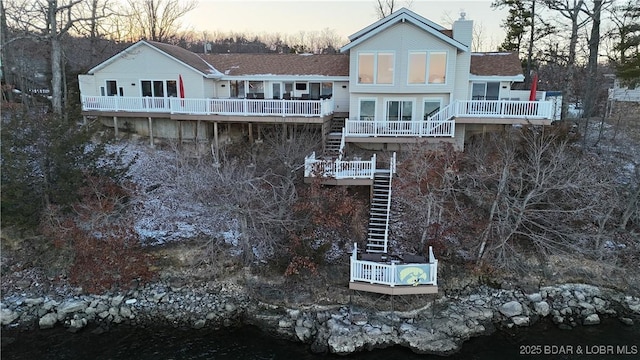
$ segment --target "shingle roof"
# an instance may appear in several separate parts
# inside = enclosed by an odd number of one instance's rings
[[[523,71],[522,66],[517,53],[509,52],[483,52],[479,53],[472,53],[471,60],[470,72],[472,75],[483,76],[513,76],[522,75]]]
[[[328,55],[294,54],[269,54],[261,53],[257,54],[237,53],[231,53],[227,54],[201,54],[200,56],[219,71],[224,74],[233,76],[238,75],[311,75],[334,76],[349,76],[349,56],[342,54]]]
[[[151,41],[146,41],[146,42],[171,56],[177,59],[201,72],[205,74],[210,74],[215,72],[210,65],[205,62],[201,57],[194,53],[178,46],[168,44],[159,42]]]

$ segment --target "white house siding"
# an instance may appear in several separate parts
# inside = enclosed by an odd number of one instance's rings
[[[204,79],[202,74],[166,55],[142,43],[141,45],[128,50],[124,55],[120,55],[113,61],[97,69],[93,75],[93,95],[101,95],[100,87],[106,87],[106,80],[117,80],[117,87],[123,87],[123,96],[130,97],[142,97],[141,80],[173,80],[178,81],[181,74],[185,91],[185,97],[194,98],[205,98]],[[88,95],[89,89],[81,89],[83,95]],[[85,84],[89,85],[88,81],[80,80]],[[212,96],[213,90],[208,95]]]
[[[347,81],[335,81],[333,87],[334,111],[338,113],[348,113],[350,110],[350,105],[349,82]]]
[[[412,24],[408,23],[399,23],[379,33],[375,36],[350,49],[350,87],[352,93],[407,93],[430,92],[435,93],[452,92],[454,88],[457,49],[443,41],[438,39]],[[420,51],[418,50],[435,51],[443,51],[447,53],[447,63],[446,84],[409,85],[407,80],[408,60],[409,51]],[[394,79],[392,85],[381,85],[371,84],[363,85],[357,83],[358,75],[358,56],[359,52],[394,52]]]

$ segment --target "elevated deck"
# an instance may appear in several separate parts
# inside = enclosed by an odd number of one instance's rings
[[[392,295],[425,294],[433,294],[438,292],[437,281],[437,262],[430,247],[429,251],[429,261],[413,262],[407,261],[386,259],[382,254],[372,254],[380,257],[374,261],[358,257],[357,244],[354,244],[354,248],[350,261],[350,281],[349,288],[353,290],[364,291]]]

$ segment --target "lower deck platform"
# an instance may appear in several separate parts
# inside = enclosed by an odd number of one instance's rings
[[[372,284],[364,282],[354,281],[349,283],[349,289],[353,290],[370,292],[391,295],[404,295],[427,294],[434,294],[438,293],[438,285],[399,286],[392,286],[380,284]]]

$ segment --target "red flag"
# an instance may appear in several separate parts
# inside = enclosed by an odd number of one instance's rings
[[[538,79],[538,75],[536,72],[533,77],[532,83],[531,86],[531,90],[530,94],[529,101],[535,101],[536,99],[537,85]]]
[[[182,99],[184,99],[185,95],[184,86],[183,80],[181,75],[179,75],[179,97]],[[181,101],[181,106],[184,106],[184,101]]]

